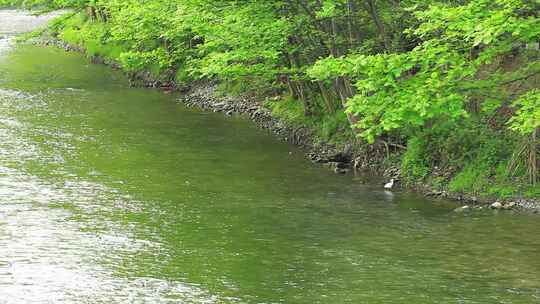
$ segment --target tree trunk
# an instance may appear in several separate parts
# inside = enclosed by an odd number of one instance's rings
[[[376,6],[374,0],[367,0],[366,4],[369,12],[375,24],[378,31],[380,37],[383,42],[384,46],[387,51],[389,51],[391,47],[389,39],[388,39],[385,26],[378,13],[377,7]]]
[[[325,86],[323,81],[317,81],[320,91],[326,106],[328,112],[332,114],[335,113],[336,109],[331,94],[327,88]]]
[[[538,182],[538,160],[537,156],[538,150],[538,144],[537,140],[538,136],[538,129],[535,129],[532,133],[531,135],[529,153],[529,175],[531,183],[534,185]]]

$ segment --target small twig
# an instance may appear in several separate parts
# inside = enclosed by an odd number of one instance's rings
[[[407,147],[400,144],[388,142],[383,140],[378,140],[386,146],[389,146],[405,150],[407,149]]]

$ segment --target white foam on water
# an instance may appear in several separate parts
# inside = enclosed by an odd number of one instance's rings
[[[119,195],[111,195],[111,191],[102,185],[85,182],[73,181],[65,185],[55,185],[15,169],[0,167],[0,296],[0,303],[184,303],[219,303],[218,298],[195,285],[148,277],[132,277],[128,278],[116,275],[113,264],[142,252],[160,252],[160,243],[138,239],[118,224],[90,217],[84,220],[72,220],[74,213],[66,208],[51,208],[52,205],[66,204],[91,212],[104,212],[103,208],[116,208],[117,203],[130,198]],[[100,227],[99,232],[87,231],[86,227]]]
[[[14,10],[0,10],[0,39],[3,36],[9,36],[21,33],[28,32],[44,27],[48,22],[66,12],[64,11],[59,11],[41,15],[34,15],[30,12],[26,11]]]

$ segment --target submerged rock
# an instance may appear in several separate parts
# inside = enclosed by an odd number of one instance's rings
[[[351,156],[343,152],[339,152],[331,156],[329,160],[333,162],[343,163],[347,163],[351,162]]]
[[[335,168],[334,171],[337,174],[345,174],[350,170],[339,168]]]
[[[454,209],[454,212],[464,212],[470,210],[470,206],[467,205]]]

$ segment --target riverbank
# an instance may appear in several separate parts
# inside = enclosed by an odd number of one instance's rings
[[[118,60],[118,51],[114,45],[98,44],[94,41],[86,40],[72,33],[66,34],[64,22],[57,22],[55,27],[38,39],[38,43],[46,45],[55,45],[66,50],[86,53],[94,63],[102,63],[118,69],[124,69],[128,74],[132,85],[159,88],[166,92],[181,91],[184,96],[179,100],[189,106],[195,106],[229,115],[236,113],[243,113],[261,127],[269,130],[279,137],[291,143],[302,147],[307,151],[306,155],[314,163],[325,166],[337,174],[345,174],[357,171],[367,171],[371,174],[375,173],[386,180],[397,179],[396,188],[411,189],[431,197],[458,200],[464,204],[484,206],[499,202],[495,207],[502,209],[524,209],[538,212],[540,205],[539,200],[529,196],[488,194],[469,186],[476,179],[487,179],[483,184],[490,183],[487,176],[471,177],[465,175],[469,180],[464,181],[460,191],[450,191],[449,185],[457,175],[463,175],[464,171],[458,171],[452,166],[442,167],[426,165],[418,155],[413,155],[413,159],[406,164],[407,152],[413,150],[402,145],[381,140],[372,145],[355,138],[348,127],[343,125],[343,117],[330,122],[330,131],[326,130],[329,121],[322,120],[315,123],[296,113],[298,101],[288,99],[286,95],[270,91],[262,94],[253,94],[238,92],[231,94],[231,90],[218,81],[202,80],[182,82],[177,72],[167,70],[160,73],[147,69],[136,71],[127,71]],[[496,191],[508,192],[514,185],[510,184]],[[419,166],[424,175],[411,174],[410,170],[418,170]],[[518,194],[523,191],[510,191]],[[405,168],[408,174],[402,174]],[[519,181],[514,186],[521,186]],[[480,167],[474,170],[482,171]],[[73,41],[80,41],[79,45]],[[476,191],[465,190],[470,188]]]
[[[235,113],[244,114],[260,127],[268,130],[278,137],[290,143],[301,147],[307,151],[306,157],[314,163],[327,167],[337,174],[347,174],[353,172],[366,172],[377,174],[386,180],[394,179],[399,181],[402,177],[399,167],[386,164],[384,156],[377,150],[366,151],[365,146],[354,141],[343,142],[340,146],[322,141],[315,135],[316,131],[304,126],[296,127],[272,115],[271,110],[265,106],[264,102],[251,100],[247,97],[220,96],[217,83],[200,83],[189,89],[180,100],[188,106],[195,106],[207,110],[231,115]],[[451,199],[459,202],[465,206],[457,211],[465,211],[470,205],[477,209],[488,208],[502,210],[521,210],[536,213],[540,213],[540,202],[534,199],[514,198],[501,199],[497,198],[480,198],[474,194],[453,193],[436,189],[427,184],[418,183],[413,187],[406,187],[398,183],[395,187],[416,191],[432,198]],[[445,172],[438,172],[438,174],[445,174]]]
[[[158,89],[167,94],[174,92],[181,94],[178,101],[189,107],[196,107],[209,111],[218,112],[229,116],[235,114],[245,115],[259,127],[267,130],[279,138],[289,143],[301,147],[305,152],[306,157],[316,165],[325,167],[337,174],[365,174],[380,176],[381,189],[384,181],[395,179],[394,189],[417,192],[433,199],[455,200],[464,206],[455,210],[461,212],[475,209],[489,209],[535,213],[540,213],[540,201],[532,198],[481,196],[477,194],[464,192],[456,193],[419,181],[409,184],[400,183],[403,179],[399,162],[401,155],[400,149],[391,149],[386,145],[368,145],[364,142],[353,138],[332,143],[321,139],[316,129],[274,115],[268,103],[281,101],[282,96],[268,96],[262,100],[260,96],[246,95],[231,95],[221,89],[219,83],[214,81],[199,81],[181,86],[165,75],[153,76],[150,71],[141,71],[136,73],[129,73],[131,86]],[[51,37],[50,33],[43,33],[40,37],[29,39],[30,43],[46,46],[53,46],[69,52],[88,54],[83,46],[77,45]],[[89,57],[92,63],[107,65],[114,69],[122,70],[121,64],[110,58],[93,55]],[[433,173],[434,176],[447,176],[453,173],[442,170]]]
[[[387,163],[384,155],[380,150],[372,149],[356,141],[347,141],[338,145],[325,142],[316,136],[316,131],[305,126],[293,126],[289,123],[272,115],[272,111],[266,106],[264,102],[251,100],[247,97],[240,97],[224,96],[218,93],[218,85],[214,83],[200,83],[188,89],[180,100],[188,106],[195,106],[207,110],[231,115],[235,113],[245,114],[260,127],[268,130],[280,138],[290,143],[301,147],[307,151],[306,157],[314,163],[328,167],[337,174],[347,174],[353,171],[379,175],[386,180],[402,180],[401,171],[398,166]],[[488,207],[501,210],[520,209],[536,213],[540,213],[540,202],[534,199],[512,198],[478,197],[477,195],[464,193],[455,193],[436,189],[428,184],[418,183],[412,187],[408,187],[397,182],[396,188],[400,187],[422,193],[426,196],[434,198],[450,199],[460,202],[465,206]],[[443,176],[446,172],[435,172]]]

